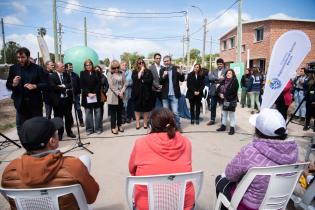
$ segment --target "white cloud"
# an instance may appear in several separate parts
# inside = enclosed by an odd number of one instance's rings
[[[68,15],[72,13],[73,10],[80,9],[80,7],[76,5],[80,4],[79,3],[79,1],[77,0],[68,0],[68,2],[66,6],[65,6],[66,8],[64,9],[64,13]]]
[[[5,16],[4,18],[4,22],[10,24],[22,24],[22,21],[18,18],[16,16],[10,15],[9,16]]]
[[[283,13],[277,13],[272,15],[271,15],[267,18],[276,19],[290,19],[294,18]]]
[[[98,18],[102,21],[113,20],[117,18],[117,16],[124,16],[124,14],[121,14],[117,12],[122,12],[122,10],[120,10],[117,8],[100,8],[98,9],[109,10],[109,12],[95,11],[95,13],[99,13],[94,15],[94,16]]]
[[[26,6],[25,6],[20,3],[14,1],[13,3],[12,1],[12,5],[15,9],[16,10],[21,13],[27,13],[28,10],[27,10]]]
[[[223,29],[230,29],[236,26],[238,21],[238,14],[237,10],[233,9],[226,12],[226,13],[209,25],[210,30]],[[245,20],[249,20],[253,18],[248,14],[246,13],[242,13],[242,19]],[[220,14],[222,14],[223,11],[219,11],[216,16]]]
[[[11,34],[7,36],[6,37],[6,42],[11,41],[13,41],[19,44],[24,47],[28,48],[29,49],[31,53],[31,57],[37,57],[37,52],[39,52],[39,46],[37,40],[37,36],[33,34],[29,33],[30,34]],[[48,46],[49,51],[52,52],[53,52],[53,39],[51,36],[47,35],[44,38]]]

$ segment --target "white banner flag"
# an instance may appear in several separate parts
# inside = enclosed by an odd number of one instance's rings
[[[39,36],[37,36],[37,38],[39,46],[43,59],[44,63],[50,60],[50,57],[48,47],[43,37]]]
[[[271,56],[270,63],[268,69],[264,91],[262,99],[261,109],[266,108],[270,108],[274,103],[286,85],[289,80],[303,61],[306,56],[311,50],[311,43],[309,38],[304,32],[297,30],[292,30],[287,32],[280,36],[274,45]]]

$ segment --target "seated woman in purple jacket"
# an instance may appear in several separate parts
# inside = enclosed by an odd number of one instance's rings
[[[230,200],[238,182],[240,182],[242,178],[251,167],[264,167],[297,163],[298,157],[298,147],[295,141],[287,139],[286,123],[282,115],[276,109],[263,109],[252,123],[255,127],[255,136],[252,142],[241,149],[241,150],[232,160],[227,166],[225,170],[225,174],[218,176],[215,181],[216,185],[216,190],[217,196],[221,192]],[[266,192],[269,180],[269,176],[261,176],[255,178],[245,193],[238,207],[238,210],[254,210],[258,209],[262,202]],[[220,209],[226,209],[224,206]]]

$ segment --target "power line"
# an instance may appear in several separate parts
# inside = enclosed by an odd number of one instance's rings
[[[177,39],[182,38],[182,35],[174,36],[157,37],[134,37],[130,36],[116,35],[112,35],[108,34],[100,33],[90,31],[86,31],[90,34],[101,35],[107,37],[123,38],[128,39],[141,39],[152,40],[156,40],[173,39]],[[73,29],[71,30],[80,31],[85,31],[82,29],[76,28],[64,25],[63,26],[64,28]]]
[[[99,38],[113,39],[128,40],[142,40],[159,41],[166,41],[179,40],[176,38],[162,38],[164,39],[159,38],[155,39],[155,38],[148,39],[139,37],[120,37],[109,35],[95,34],[91,34],[91,32],[86,32],[91,36]],[[63,31],[72,33],[77,35],[81,35],[82,34],[78,34],[77,30],[67,29],[63,29]]]
[[[146,18],[149,19],[158,19],[175,18],[184,17],[184,13],[183,15],[163,16],[134,16],[118,15],[108,14],[100,13],[89,11],[82,10],[74,8],[71,8],[71,10],[72,10],[83,13],[98,15],[109,17],[124,18],[144,19]],[[67,7],[58,5],[57,8],[63,8],[67,9]]]
[[[239,0],[237,0],[232,4],[220,14],[207,23],[207,27],[209,25],[218,19],[222,16],[228,11],[237,3],[238,3]],[[197,30],[190,34],[191,35],[192,35],[199,32],[199,31],[203,29],[203,26],[201,26],[201,27],[197,29]]]
[[[32,26],[28,25],[16,24],[4,22],[4,24],[9,25],[20,27],[28,28],[32,28],[37,29],[41,27],[42,27],[44,26]],[[45,27],[43,28],[49,29],[53,29],[50,27]]]
[[[187,12],[185,11],[180,11],[162,12],[134,12],[116,11],[104,9],[100,9],[95,7],[86,6],[79,4],[72,3],[61,0],[58,0],[58,2],[70,5],[77,6],[83,8],[89,9],[92,10],[96,10],[106,12],[112,13],[127,14],[136,14],[140,15],[147,14],[163,15],[168,14],[184,14]]]

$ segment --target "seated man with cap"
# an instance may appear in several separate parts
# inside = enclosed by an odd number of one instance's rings
[[[30,188],[36,188],[62,186],[77,184],[81,185],[85,195],[88,205],[95,201],[99,191],[99,185],[89,173],[89,165],[87,166],[78,158],[69,156],[65,156],[58,150],[59,144],[58,129],[64,126],[61,118],[55,118],[50,120],[43,117],[34,117],[24,122],[21,131],[20,138],[22,146],[26,149],[26,153],[11,162],[5,169],[2,175],[2,180],[1,185],[5,188],[17,188],[21,189]],[[64,195],[59,202],[61,209],[69,209],[69,207],[73,208],[72,204],[77,205],[75,200]],[[84,157],[86,161],[89,162],[89,158]]]
[[[271,166],[293,164],[298,161],[298,147],[294,140],[287,139],[287,132],[286,123],[282,115],[276,109],[264,109],[255,117],[249,122],[255,126],[255,135],[253,141],[241,149],[241,150],[232,160],[227,166],[225,170],[225,174],[220,175],[215,179],[217,197],[220,192],[221,192],[230,200],[237,185],[250,168],[255,167],[266,167]],[[269,182],[269,176],[261,176],[255,178],[246,191],[237,209],[240,210],[255,210],[259,208],[264,198]],[[221,209],[226,209],[222,204]]]

